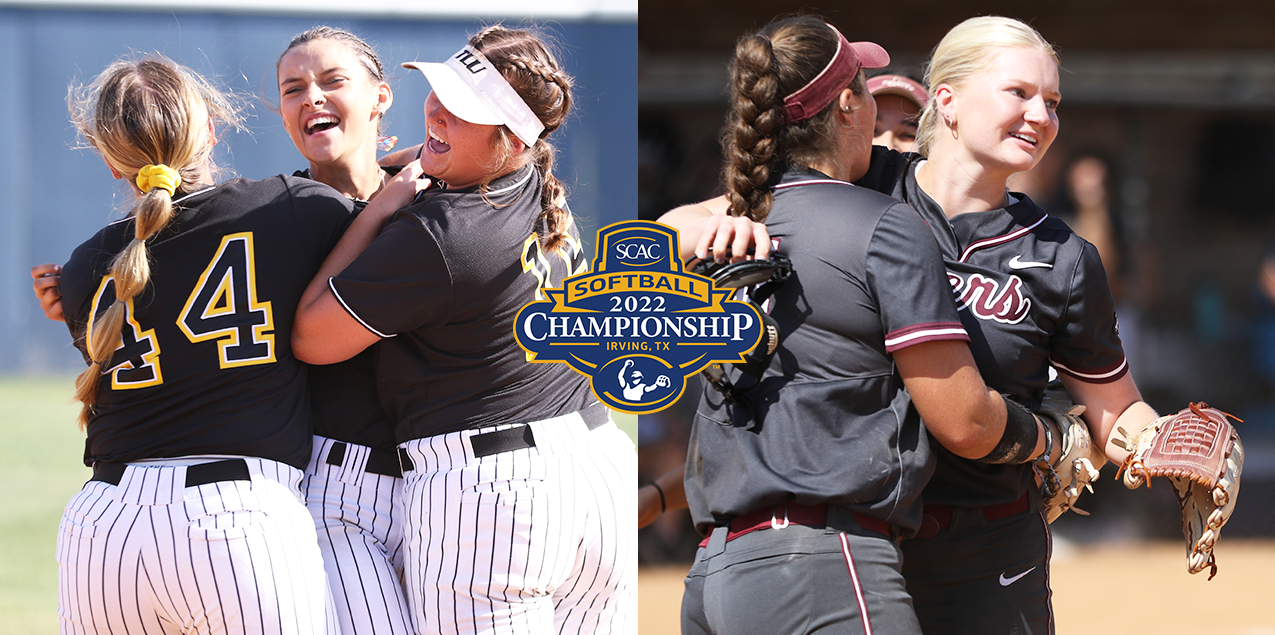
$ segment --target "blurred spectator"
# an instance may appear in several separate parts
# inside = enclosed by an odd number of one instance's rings
[[[685,392],[673,406],[656,413],[639,417],[639,453],[638,484],[646,484],[673,470],[680,470],[685,462],[691,422],[701,391],[698,375],[688,378]],[[648,527],[639,531],[639,559],[642,564],[683,563],[692,560],[700,539],[692,524],[687,509],[677,509],[663,514]]]

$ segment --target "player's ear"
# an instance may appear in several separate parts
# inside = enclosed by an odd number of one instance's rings
[[[391,106],[393,101],[393,94],[390,85],[386,82],[381,82],[378,86],[378,95],[376,109],[382,117]]]
[[[950,125],[955,122],[956,115],[955,113],[958,97],[955,90],[948,84],[942,83],[935,88],[934,103],[936,114],[942,119]]]
[[[207,121],[208,132],[214,146],[218,143],[218,139],[215,133],[215,130],[212,118],[210,116]]]
[[[849,87],[841,91],[837,99],[838,108],[843,119],[847,123],[857,126],[859,123],[857,116],[857,111],[862,105],[862,97],[857,96]]]
[[[120,179],[124,178],[122,174],[103,157],[102,158],[103,162],[106,164],[112,175],[114,179]]]

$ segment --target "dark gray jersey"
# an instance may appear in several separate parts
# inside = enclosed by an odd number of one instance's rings
[[[792,259],[794,273],[771,300],[769,311],[781,328],[781,343],[760,383],[751,386],[736,405],[724,404],[720,395],[709,388],[701,400],[693,428],[687,468],[687,493],[696,526],[702,531],[731,517],[788,501],[808,505],[831,503],[907,528],[916,528],[920,518],[919,493],[933,468],[928,439],[893,362],[892,352],[921,342],[968,339],[953,306],[937,244],[915,211],[891,198],[808,170],[791,170],[775,188],[775,204],[765,223],[779,251]],[[732,379],[742,387],[753,383],[732,370]]]

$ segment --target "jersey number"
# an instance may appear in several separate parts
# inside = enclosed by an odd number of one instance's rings
[[[219,365],[223,369],[276,362],[271,303],[258,301],[255,283],[255,264],[253,238],[250,231],[224,236],[220,246],[189,297],[177,321],[177,325],[192,343],[218,340]]]
[[[111,387],[115,390],[128,390],[163,384],[163,379],[159,360],[160,348],[153,329],[143,330],[135,318],[132,300],[125,304],[125,324],[121,331],[120,343],[110,357],[110,367],[102,369],[102,374],[111,374]],[[107,275],[101,282],[92,302],[90,315],[97,316],[101,307],[108,307],[115,302],[114,280],[112,275]],[[87,327],[86,342],[91,356],[97,357],[92,349],[93,333],[93,324],[91,319]]]

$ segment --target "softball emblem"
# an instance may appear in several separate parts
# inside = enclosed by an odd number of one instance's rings
[[[625,221],[600,229],[592,271],[566,279],[563,288],[546,290],[547,300],[530,303],[518,313],[514,335],[533,363],[562,362],[590,378],[595,395],[614,410],[638,414],[656,412],[674,403],[685,390],[686,378],[713,363],[741,362],[744,354],[756,347],[762,335],[762,321],[755,308],[746,302],[728,300],[731,290],[716,290],[711,279],[684,271],[678,254],[678,235],[674,229],[649,221]]]

